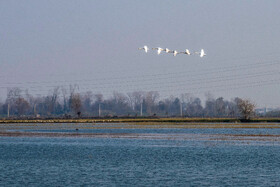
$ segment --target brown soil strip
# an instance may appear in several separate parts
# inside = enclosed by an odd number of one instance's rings
[[[0,131],[0,137],[57,137],[90,138],[114,138],[137,139],[152,139],[175,140],[191,140],[214,141],[267,141],[280,142],[280,135],[258,134],[250,134],[246,135],[242,134],[188,134],[184,133],[180,134],[169,134],[137,133],[77,133],[64,133],[42,132],[31,132],[9,131]]]

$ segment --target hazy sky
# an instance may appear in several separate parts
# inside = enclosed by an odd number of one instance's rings
[[[202,98],[208,91],[216,97],[223,96],[226,100],[236,97],[249,98],[254,101],[260,106],[275,107],[280,106],[280,45],[280,1],[234,0],[193,1],[181,0],[155,0],[151,1],[139,0],[97,1],[91,0],[45,0],[1,0],[0,5],[0,96],[3,102],[6,96],[7,87],[18,87],[29,90],[31,95],[45,95],[56,86],[63,86],[68,88],[70,84],[78,84],[80,93],[88,91],[95,93],[103,93],[108,96],[114,91],[126,93],[139,90],[150,91],[159,91],[162,98],[172,95],[177,96],[183,93],[189,93]],[[155,51],[151,51],[147,54],[137,48],[145,45],[149,47],[165,47],[182,51],[188,48],[192,52],[204,48],[207,55],[204,59],[197,56],[178,55],[174,57],[170,54],[157,55]]]

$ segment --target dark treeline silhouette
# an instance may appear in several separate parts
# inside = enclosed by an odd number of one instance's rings
[[[48,118],[62,117],[66,118],[75,117],[134,117],[147,116],[170,117],[239,117],[243,115],[245,119],[247,117],[242,114],[241,107],[239,106],[241,99],[237,97],[229,101],[225,100],[223,97],[215,98],[208,94],[204,105],[203,106],[200,98],[187,94],[181,94],[180,97],[175,97],[171,96],[167,98],[161,99],[159,93],[155,91],[144,92],[142,91],[137,91],[125,94],[124,93],[114,92],[111,97],[105,99],[102,94],[95,94],[89,91],[83,94],[78,93],[78,86],[71,86],[68,89],[57,87],[50,91],[47,96],[32,96],[28,91],[24,91],[18,88],[8,88],[6,100],[0,104],[0,115],[2,118],[11,117],[16,118],[21,117],[44,117]],[[251,109],[255,109],[253,105]],[[247,116],[251,115],[252,112]]]

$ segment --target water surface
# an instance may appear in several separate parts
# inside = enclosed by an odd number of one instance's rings
[[[255,139],[250,136],[246,139],[247,135],[262,135],[279,134],[279,129],[159,129],[80,129],[78,133],[112,133],[116,134],[126,133],[147,135],[151,138],[143,138],[137,135],[137,138],[123,137],[114,138],[109,136],[108,138],[80,137],[0,137],[0,186],[204,186],[280,186],[280,147],[278,139]],[[72,129],[24,129],[23,131],[34,132],[77,133]],[[246,134],[244,139],[227,138],[213,139],[213,135],[218,137],[235,135]]]

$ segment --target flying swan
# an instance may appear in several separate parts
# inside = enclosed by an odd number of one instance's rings
[[[147,53],[149,49],[146,45],[142,48],[138,48],[139,50],[143,50]]]
[[[206,54],[202,48],[200,52],[195,52],[195,53],[200,55],[201,58],[205,56],[206,56]]]
[[[187,49],[186,48],[185,52],[180,52],[180,53],[188,55],[191,55],[190,51]]]
[[[153,50],[157,50],[157,53],[158,55],[163,51],[165,50],[159,47],[157,48],[152,48]]]

